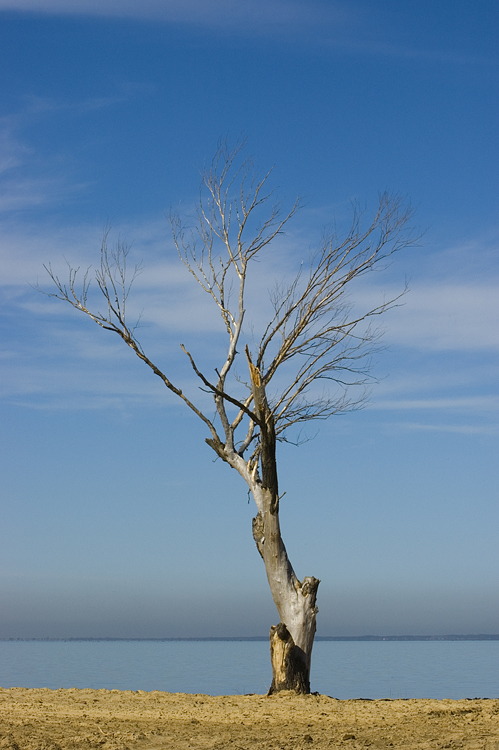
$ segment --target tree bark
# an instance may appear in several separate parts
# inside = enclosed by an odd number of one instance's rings
[[[253,537],[264,562],[271,593],[279,614],[281,622],[270,630],[270,642],[273,677],[270,693],[282,690],[293,690],[298,693],[309,693],[311,656],[316,627],[316,596],[320,581],[313,577],[305,577],[301,583],[296,575],[290,562],[281,536],[279,520],[279,502],[276,455],[276,442],[272,412],[267,402],[264,385],[259,370],[252,363],[247,350],[254,399],[255,411],[260,427],[260,462],[262,469],[261,480],[256,475],[249,484],[259,511],[253,521]]]
[[[292,637],[287,628],[282,622],[270,628],[270,650],[273,675],[272,683],[267,695],[283,690],[290,690],[300,693],[310,693],[310,660],[304,659],[304,653],[296,646]]]
[[[311,657],[316,628],[316,617],[318,610],[316,603],[317,591],[320,581],[313,577],[305,577],[301,583],[295,574],[287,554],[280,532],[278,512],[271,513],[269,508],[266,513],[260,511],[253,520],[253,535],[258,549],[264,561],[269,585],[281,622],[270,630],[270,646],[273,677],[270,693],[286,690],[293,690],[298,693],[309,693]]]

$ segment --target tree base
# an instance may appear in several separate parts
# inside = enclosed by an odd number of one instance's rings
[[[310,694],[310,676],[306,656],[302,650],[296,646],[292,637],[287,628],[282,622],[276,626],[272,626],[270,633],[270,647],[273,679],[268,695],[284,690],[290,690],[300,694]]]

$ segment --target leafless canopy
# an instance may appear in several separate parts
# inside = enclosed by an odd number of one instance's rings
[[[399,197],[382,194],[374,217],[367,223],[355,206],[349,231],[340,240],[334,235],[324,236],[320,248],[299,269],[291,283],[275,286],[271,294],[272,312],[259,338],[243,338],[249,274],[261,274],[256,259],[264,257],[264,253],[300,208],[298,200],[289,211],[283,211],[268,188],[269,174],[256,180],[249,160],[241,161],[241,143],[232,150],[223,142],[208,168],[203,172],[197,216],[193,227],[186,229],[176,211],[169,216],[174,239],[181,261],[216,305],[228,338],[227,356],[212,378],[199,370],[193,355],[182,347],[203,387],[213,394],[218,420],[206,416],[145,354],[126,316],[127,299],[138,268],[127,278],[127,248],[120,244],[110,253],[104,238],[96,280],[107,306],[103,313],[91,310],[87,305],[89,280],[87,271],[77,289],[78,269],[70,268],[68,284],[62,283],[49,266],[48,271],[57,288],[53,295],[83,312],[103,328],[117,333],[171,390],[204,421],[211,433],[209,443],[222,458],[233,452],[243,459],[248,450],[247,466],[252,471],[261,456],[262,418],[254,403],[255,393],[251,383],[234,376],[236,358],[245,350],[252,379],[256,372],[277,439],[285,440],[290,427],[358,407],[365,400],[365,393],[354,395],[350,387],[368,384],[370,373],[370,356],[376,348],[378,334],[371,321],[397,303],[398,296],[357,314],[346,297],[352,281],[364,275],[400,249],[416,241],[407,225],[412,212]]]

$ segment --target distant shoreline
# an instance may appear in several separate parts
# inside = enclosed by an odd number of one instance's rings
[[[175,637],[153,638],[125,637],[77,637],[55,638],[48,637],[36,638],[0,638],[0,642],[83,642],[126,642],[130,641],[137,642],[249,642],[268,641],[268,636],[235,636],[233,637]],[[499,634],[475,634],[461,635],[452,634],[448,635],[406,635],[396,636],[392,635],[384,636],[369,635],[361,636],[316,636],[315,641],[356,642],[391,641],[490,641],[499,640]]]

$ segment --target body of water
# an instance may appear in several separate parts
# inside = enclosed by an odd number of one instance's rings
[[[0,687],[84,688],[202,693],[211,695],[265,693],[271,682],[271,673],[268,642],[262,641],[0,641]],[[340,699],[357,698],[381,699],[412,698],[458,699],[469,698],[499,698],[499,641],[351,641],[347,642],[319,641],[314,646],[311,682],[312,690]]]

